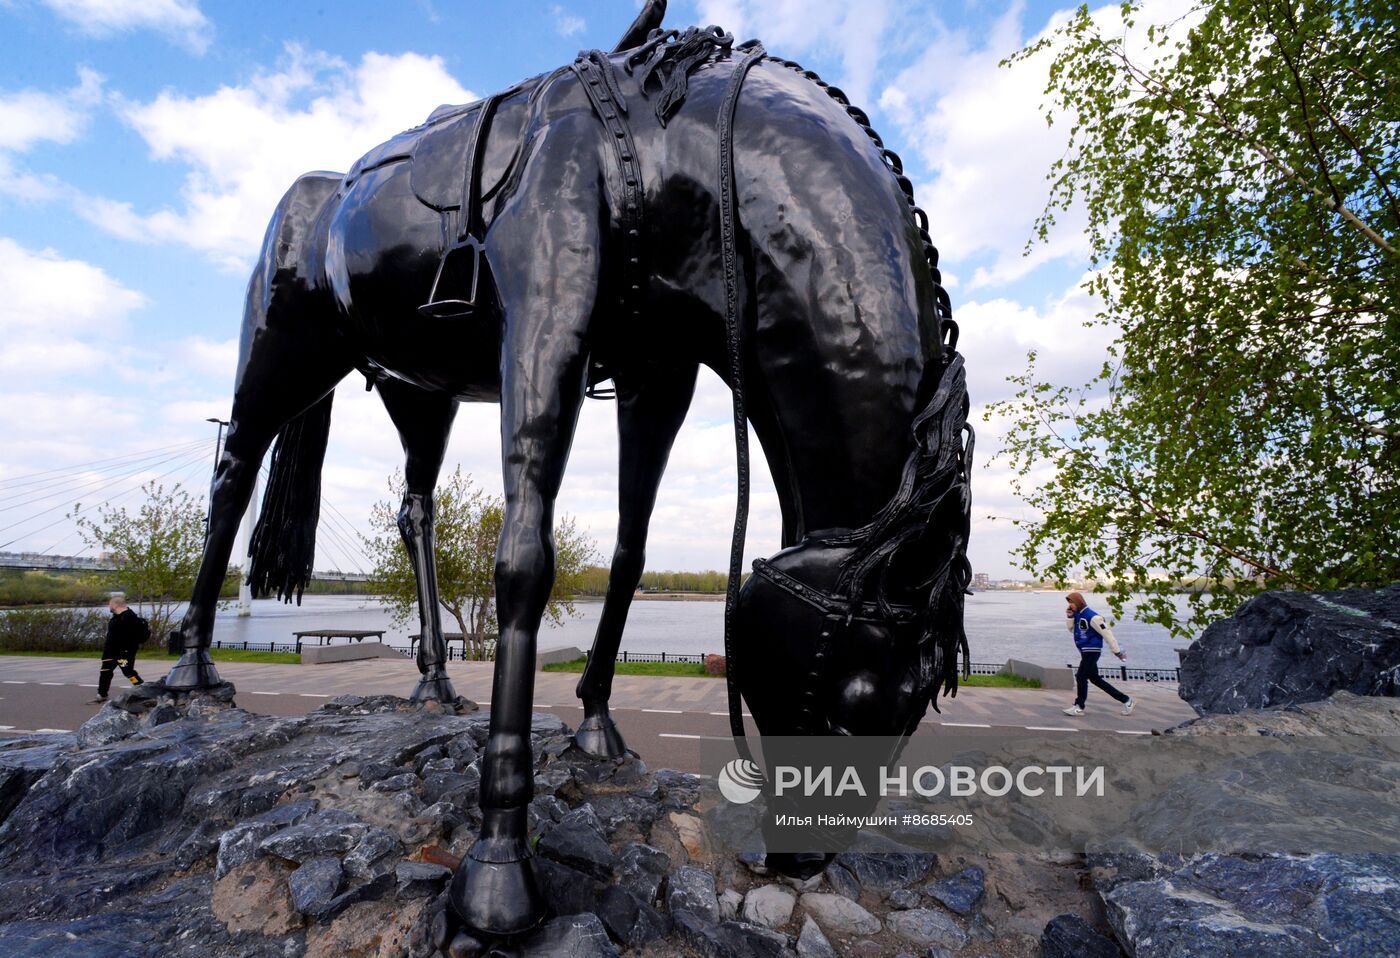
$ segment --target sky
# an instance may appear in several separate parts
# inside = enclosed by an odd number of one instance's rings
[[[465,102],[571,60],[580,48],[610,48],[640,8],[636,0],[498,3],[487,0],[257,4],[217,0],[0,0],[0,551],[81,552],[84,544],[67,515],[75,502],[136,505],[141,481],[179,482],[198,496],[207,488],[216,432],[207,417],[228,418],[246,281],[275,203],[298,174],[314,169],[345,170],[368,148],[419,122],[438,104]],[[1101,366],[1107,332],[1086,326],[1097,307],[1080,287],[1089,265],[1079,217],[1065,216],[1049,242],[1026,249],[1047,194],[1046,172],[1064,149],[1066,124],[1045,122],[1045,58],[1006,69],[999,62],[1067,16],[1067,6],[1040,2],[894,2],[890,0],[679,0],[667,12],[668,27],[713,23],[813,70],[844,89],[903,160],[931,224],[966,355],[977,440],[970,553],[975,571],[1022,578],[1009,556],[1020,536],[1009,520],[1034,516],[1012,493],[1005,463],[990,462],[1006,424],[983,416],[1034,348],[1042,374],[1059,383],[1082,384]],[[736,483],[728,395],[716,376],[703,370],[696,402],[675,447],[653,519],[647,566],[653,570],[725,568]],[[341,534],[321,536],[317,568],[365,568],[351,542],[403,459],[396,435],[378,400],[355,375],[338,388],[323,484]],[[588,402],[558,506],[610,554],[616,519],[616,437],[612,404]],[[467,404],[459,414],[447,461],[490,490],[500,490],[498,407]],[[748,556],[771,555],[779,546],[780,511],[761,457],[756,457]],[[125,480],[109,466],[82,463],[152,451],[148,467]]]

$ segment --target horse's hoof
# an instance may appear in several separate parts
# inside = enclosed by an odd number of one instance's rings
[[[456,872],[449,891],[449,902],[456,915],[472,930],[494,936],[512,936],[529,930],[542,923],[546,911],[529,858],[505,862],[487,862],[474,859],[469,851]]]
[[[807,852],[795,853],[769,852],[766,857],[765,863],[769,869],[789,877],[804,881],[824,870],[835,857],[834,853]]]
[[[446,673],[430,673],[421,677],[410,698],[411,702],[418,704],[434,701],[442,705],[454,705],[459,697]]]
[[[575,744],[588,755],[600,759],[616,759],[627,755],[627,747],[619,729],[608,715],[587,717],[581,724],[574,737]]]
[[[175,690],[188,690],[208,688],[221,684],[221,679],[207,649],[187,649],[165,678],[165,688]]]

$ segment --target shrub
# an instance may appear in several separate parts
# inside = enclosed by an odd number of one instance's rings
[[[108,615],[104,610],[76,609],[26,608],[0,612],[0,649],[15,651],[31,651],[50,652],[99,650],[105,637]]]
[[[704,658],[704,670],[706,675],[713,676],[722,676],[726,675],[727,664],[726,659],[723,655],[713,654],[707,654]]]

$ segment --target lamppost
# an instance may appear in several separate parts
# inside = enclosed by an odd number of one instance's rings
[[[260,475],[255,472],[253,491],[244,517],[240,525],[236,550],[240,558],[241,571],[237,612],[239,617],[251,616],[251,592],[248,573],[251,534],[257,520],[257,511],[260,494]],[[224,430],[230,422],[211,417],[207,421],[218,425],[218,434],[216,438],[215,470],[211,480],[209,500],[211,510],[218,464],[221,455]],[[206,542],[209,529],[209,512],[206,516]]]
[[[229,425],[229,421],[222,420],[214,417],[206,418],[206,422],[216,424],[217,428],[214,462],[214,467],[211,475],[205,524],[206,530],[206,546],[210,530],[210,518],[214,494],[214,486],[217,475],[218,464],[221,456],[224,431]]]

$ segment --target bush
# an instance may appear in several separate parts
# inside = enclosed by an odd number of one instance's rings
[[[726,659],[723,655],[713,654],[706,654],[703,661],[705,674],[718,677],[726,675],[727,665]]]
[[[105,637],[108,614],[103,610],[31,608],[10,610],[0,613],[0,650],[52,652],[65,651],[99,651]]]

